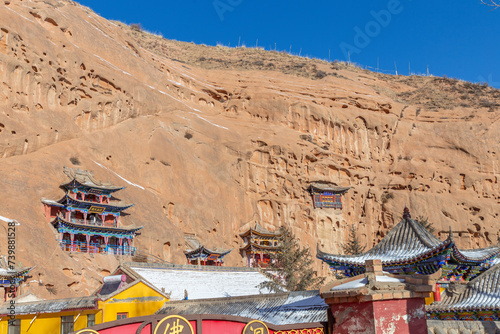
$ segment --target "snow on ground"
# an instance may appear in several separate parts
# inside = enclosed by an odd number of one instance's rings
[[[121,176],[115,172],[106,167],[99,163],[95,161],[92,161],[96,164],[102,168],[108,170],[113,173],[121,179],[127,183],[131,185],[139,188],[143,190],[147,190],[145,188],[137,184],[131,182]]]

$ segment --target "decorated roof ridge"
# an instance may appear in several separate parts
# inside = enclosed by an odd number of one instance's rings
[[[45,198],[41,198],[41,202],[45,204],[54,205],[62,207],[65,206],[62,204],[58,202],[64,200],[64,197],[59,200],[58,201],[50,199]]]
[[[144,228],[142,227],[144,226],[137,227],[133,226],[127,227],[128,226],[118,227],[104,226],[85,224],[81,224],[75,223],[65,220],[59,213],[54,220],[52,220],[51,224],[55,226],[58,222],[62,222],[65,224],[70,225],[76,227],[88,229],[119,231],[134,232]]]
[[[319,249],[319,244],[317,247],[318,252],[317,257],[323,260],[336,260],[340,262],[344,262],[362,265],[366,259],[381,259],[383,264],[391,263],[397,261],[406,261],[417,257],[421,255],[430,253],[442,247],[453,243],[449,236],[444,242],[433,235],[418,222],[410,218],[409,210],[407,208],[404,212],[403,219],[375,246],[371,249],[359,255],[342,255],[325,253]]]
[[[251,233],[257,234],[263,236],[278,237],[282,235],[283,231],[282,230],[283,226],[279,227],[276,231],[270,231],[261,226],[257,221],[255,224],[255,228],[250,227],[249,229],[244,232],[239,234],[241,238],[242,237],[249,235]]]
[[[271,245],[265,246],[267,245],[261,245],[257,243],[253,242],[249,242],[244,245],[240,247],[240,250],[245,250],[251,247],[260,248],[264,250],[277,250],[281,247],[277,246],[273,246]]]
[[[185,254],[188,255],[197,253],[205,251],[208,253],[213,254],[226,255],[231,252],[234,248],[228,249],[217,249],[219,248],[212,249],[204,246],[196,235],[187,235],[185,234],[184,236],[186,248]]]
[[[427,311],[469,310],[481,309],[482,310],[500,309],[500,264],[497,264],[472,280],[468,282],[460,292],[451,291],[449,287],[440,302],[436,302],[431,305],[426,306]]]
[[[120,208],[124,209],[132,207],[135,204],[126,204],[125,202],[121,201],[116,201],[108,203],[99,203],[81,200],[73,198],[66,193],[63,199],[69,200],[80,203],[85,204],[90,204],[96,206],[104,206]]]
[[[318,181],[310,184],[310,188],[315,188],[322,191],[342,192],[346,192],[348,190],[352,188],[353,187],[350,187],[338,186],[330,182],[322,181]]]
[[[198,253],[205,252],[208,254],[218,254],[222,256],[224,256],[230,253],[233,249],[234,248],[228,249],[211,249],[204,246],[200,246],[200,247],[196,249],[188,250],[184,251],[185,255],[189,255]]]
[[[66,176],[72,180],[60,185],[64,187],[68,185],[74,180],[81,184],[81,185],[98,188],[113,191],[124,189],[125,187],[114,186],[110,183],[104,183],[95,179],[92,171],[83,170],[76,167],[76,169],[64,166],[63,171]]]
[[[27,274],[31,271],[37,267],[35,266],[31,266],[33,267],[25,267],[14,269],[12,270],[4,267],[0,269],[0,278],[19,277]]]
[[[496,257],[500,252],[500,243],[489,247],[474,249],[460,250],[454,243],[453,250],[453,255],[460,258],[456,260],[462,260],[473,262],[481,262],[488,259]]]
[[[126,204],[125,202],[121,201],[116,201],[108,203],[100,203],[85,201],[73,198],[70,195],[69,197],[68,192],[59,200],[54,200],[43,198],[42,197],[41,202],[46,204],[60,206],[64,206],[65,204],[68,200],[84,204],[89,204],[93,206],[100,206],[113,207],[117,208],[122,209],[122,211],[135,205],[133,204]]]

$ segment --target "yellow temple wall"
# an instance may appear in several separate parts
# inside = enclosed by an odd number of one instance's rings
[[[96,324],[99,317],[99,323],[117,320],[117,313],[127,313],[127,318],[154,314],[160,308],[169,300],[141,281],[107,300],[98,302],[98,308],[104,311],[96,316]]]
[[[21,315],[17,316],[16,318],[21,320],[21,334],[46,333],[61,333],[61,316],[72,316],[76,320],[74,323],[74,330],[83,329],[87,327],[87,314],[96,314],[96,325],[97,321],[99,310],[95,310],[77,311],[69,311],[39,314],[37,317],[35,314]],[[0,322],[0,334],[8,334],[8,317],[3,317]]]

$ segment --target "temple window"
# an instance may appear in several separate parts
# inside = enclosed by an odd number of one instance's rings
[[[74,331],[74,324],[73,315],[69,316],[62,316],[61,319],[61,334],[68,334]]]
[[[21,334],[21,321],[20,319],[16,319],[14,320],[9,320],[8,323],[8,334]]]
[[[126,312],[122,312],[124,313],[117,313],[117,317],[116,318],[117,320],[124,319],[128,318],[128,313]]]
[[[87,327],[90,327],[95,325],[95,314],[88,314],[87,317]]]

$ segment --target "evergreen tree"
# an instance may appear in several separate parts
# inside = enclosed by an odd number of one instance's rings
[[[359,240],[357,233],[357,229],[352,225],[349,231],[349,234],[347,243],[340,244],[345,254],[350,255],[357,255],[362,253],[365,251],[366,245],[362,246]]]
[[[284,228],[282,236],[279,239],[280,250],[274,254],[270,254],[270,262],[263,273],[270,281],[260,283],[258,286],[259,289],[268,289],[273,292],[296,291],[300,291],[310,289],[317,289],[324,282],[325,278],[317,276],[317,272],[312,269],[312,258],[310,250],[308,247],[301,248],[296,238],[289,229]]]
[[[431,233],[433,233],[435,232],[435,228],[434,228],[432,223],[428,221],[428,218],[426,217],[421,216],[417,217],[416,221],[422,225],[425,229]]]

